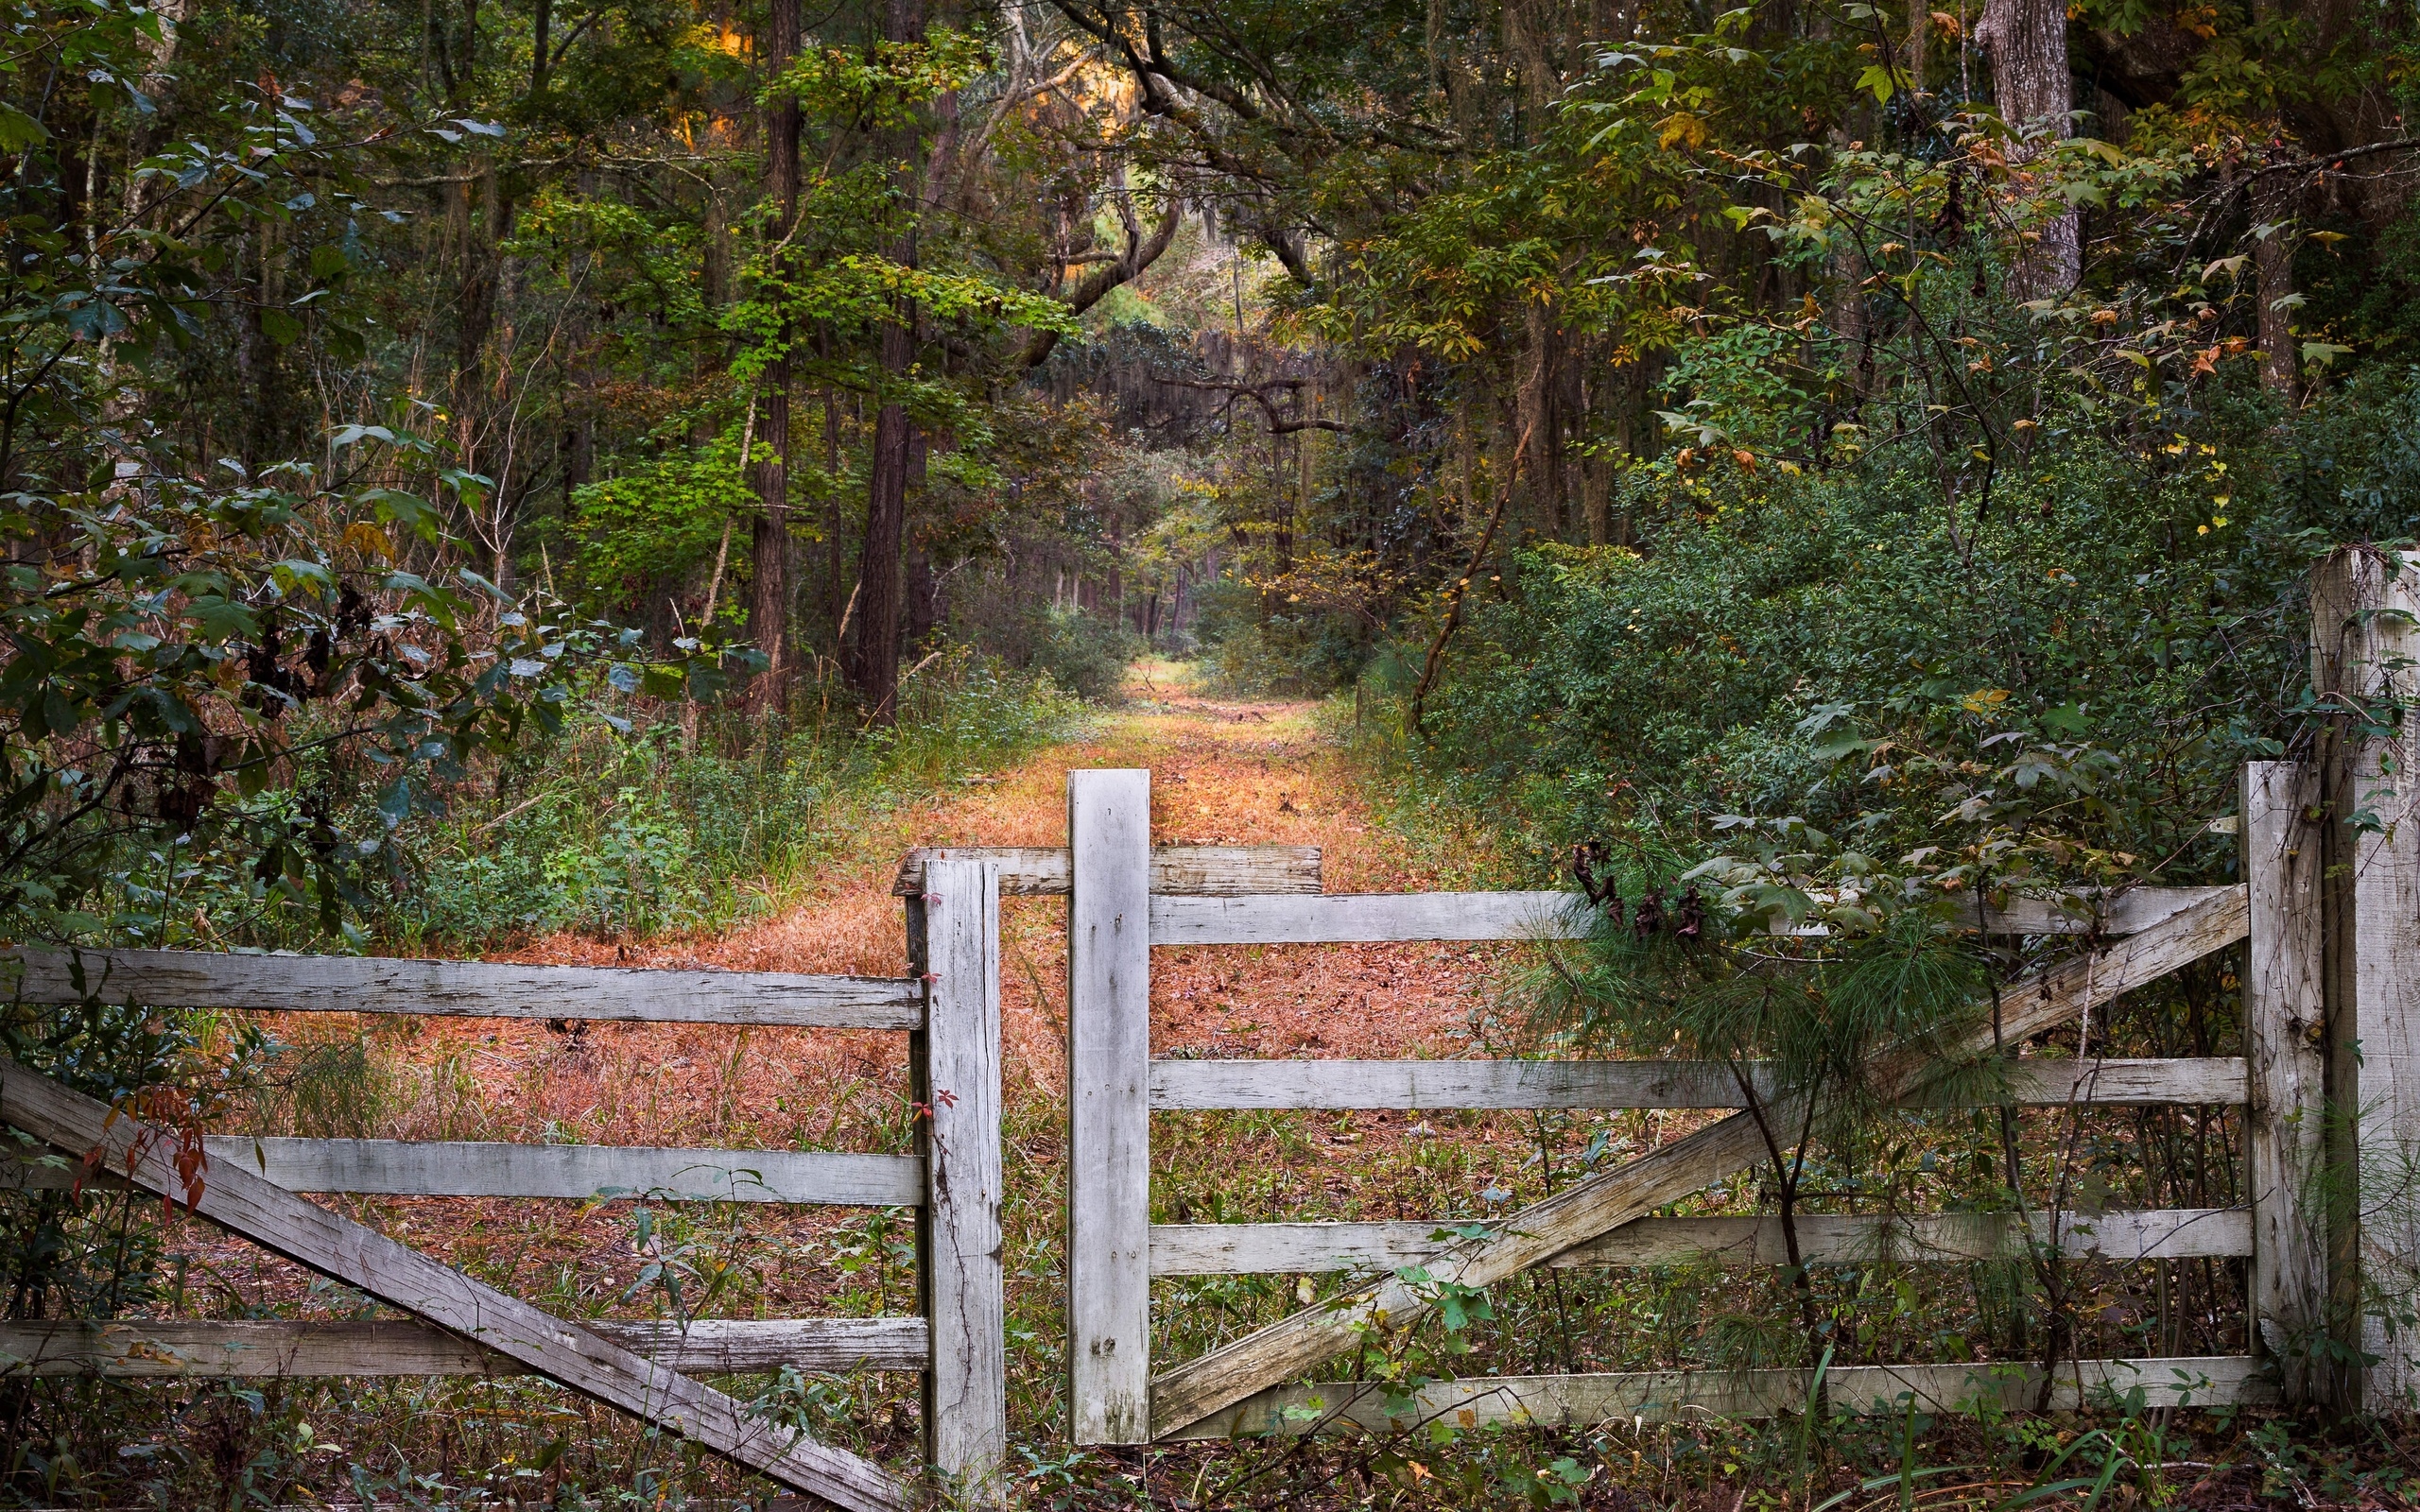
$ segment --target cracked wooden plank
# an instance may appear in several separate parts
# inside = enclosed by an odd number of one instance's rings
[[[546,966],[406,958],[240,954],[180,950],[0,950],[0,998],[37,1003],[78,1003],[94,996],[112,1003],[240,1010],[370,1012],[442,1016],[660,1022],[897,1030],[919,1028],[923,1020],[923,986],[912,979],[673,970]]]
[[[528,1366],[414,1320],[70,1320],[0,1321],[0,1375],[210,1378],[508,1376],[531,1373]],[[928,1325],[919,1317],[590,1322],[588,1331],[669,1368],[692,1375],[770,1373],[786,1367],[807,1371],[925,1370],[929,1359]]]
[[[1684,1421],[1772,1417],[1806,1409],[1811,1387],[1809,1370],[1786,1368],[1490,1377],[1437,1382],[1391,1401],[1383,1387],[1350,1382],[1308,1383],[1271,1390],[1170,1436],[1178,1440],[1319,1433],[1404,1433],[1440,1419],[1461,1428],[1496,1426],[1585,1429],[1609,1421]],[[1827,1400],[1838,1411],[1886,1416],[1915,1408],[1929,1413],[2027,1410],[2039,1399],[2042,1374],[2037,1363],[1831,1366],[1824,1376]],[[2071,1411],[2140,1389],[2152,1407],[2269,1403],[2276,1396],[2259,1360],[2246,1356],[2073,1361],[2063,1365],[2050,1394],[2051,1411]]]
[[[998,1504],[1000,1468],[1008,1453],[1006,1322],[1003,1260],[1002,1043],[999,1015],[999,863],[991,861],[936,861],[925,869],[925,933],[932,992],[924,1051],[925,1086],[919,1092],[929,1110],[921,1133],[930,1173],[918,1282],[933,1330],[933,1366],[925,1380],[928,1460],[953,1481],[959,1501],[987,1507]]]
[[[1154,1111],[1281,1108],[1342,1109],[1738,1108],[1747,1106],[1732,1070],[1720,1062],[1675,1061],[1162,1059],[1150,1063],[1150,1103]],[[2017,1106],[2058,1106],[2072,1102],[2122,1106],[2241,1104],[2247,1096],[2246,1062],[2237,1057],[2073,1060],[2030,1057],[2009,1064],[2004,1092]],[[1761,1067],[1751,1067],[1752,1082],[1771,1085]]]
[[[1150,1231],[1153,1276],[1339,1272],[1425,1264],[1454,1246],[1437,1236],[1472,1224],[1473,1219],[1386,1222],[1155,1225]],[[1876,1215],[1801,1215],[1797,1221],[1803,1254],[1810,1263],[1934,1263],[2012,1258],[2027,1253],[2014,1214],[1955,1213],[1893,1217]],[[1545,1263],[1555,1269],[1710,1263],[1730,1267],[1778,1265],[1788,1263],[1781,1223],[1772,1216],[1640,1218],[1557,1255]],[[2067,1216],[2061,1250],[2069,1258],[2098,1257],[2117,1261],[2247,1256],[2254,1253],[2250,1211],[2244,1209],[2176,1209]],[[2031,1228],[2047,1238],[2047,1217],[2035,1213]]]
[[[1214,896],[1262,894],[1319,894],[1322,889],[1322,852],[1319,847],[1279,846],[1235,847],[1157,846],[1150,850],[1150,890],[1155,894]],[[894,897],[910,898],[923,889],[924,868],[927,861],[948,859],[994,860],[1002,866],[1001,891],[1004,896],[1065,896],[1070,889],[1069,852],[1065,848],[1016,847],[924,847],[910,850],[902,861],[891,888]]]

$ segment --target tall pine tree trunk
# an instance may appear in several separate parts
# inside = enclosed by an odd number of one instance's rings
[[[888,394],[877,413],[870,468],[868,522],[860,561],[855,671],[857,691],[869,720],[888,726],[896,722],[898,658],[902,613],[902,550],[908,475],[913,462],[910,421],[897,397]],[[880,334],[878,352],[884,383],[892,386],[904,380],[913,361],[915,309],[904,301]],[[897,203],[916,204],[916,164],[921,133],[912,122],[898,132],[890,148],[897,166]],[[922,41],[924,23],[923,0],[887,0],[883,29],[887,42],[913,43]],[[890,250],[894,261],[912,266],[917,253],[912,225]]]
[[[2069,67],[2065,0],[1989,0],[1975,37],[1988,54],[1992,69],[1995,104],[2013,134],[2032,140],[2012,143],[2010,163],[2018,170],[2047,155],[2051,142],[2071,135],[2072,77]],[[2076,284],[2081,269],[2080,222],[2072,207],[2038,227],[2038,238],[2021,249],[2012,275],[2013,292],[2022,300],[2062,295]]]
[[[756,681],[754,699],[759,711],[786,710],[793,670],[789,627],[791,557],[788,524],[791,362],[786,350],[764,372],[754,483],[762,507],[752,525],[753,576],[749,613],[749,638],[768,657],[769,666]],[[800,109],[794,96],[781,94],[766,108],[768,186],[780,210],[772,232],[777,241],[787,236],[798,216],[800,197]],[[797,54],[800,43],[800,0],[769,0],[765,43],[765,62],[769,74],[778,76]],[[786,347],[789,333],[786,323],[781,335]]]

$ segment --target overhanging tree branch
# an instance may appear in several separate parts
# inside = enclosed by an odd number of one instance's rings
[[[1115,288],[1134,279],[1150,266],[1167,249],[1183,222],[1185,206],[1183,198],[1171,194],[1160,221],[1148,237],[1131,239],[1126,249],[1112,262],[1087,274],[1073,289],[1060,296],[1072,314],[1081,315]],[[1019,356],[1019,369],[1028,371],[1048,358],[1060,340],[1058,332],[1035,332]],[[1130,237],[1137,230],[1129,218]]]

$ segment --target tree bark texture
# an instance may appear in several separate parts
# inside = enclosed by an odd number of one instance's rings
[[[2269,229],[2256,242],[2254,258],[2257,290],[2257,340],[2262,356],[2260,369],[2263,387],[2291,404],[2295,394],[2297,372],[2291,298],[2294,294],[2292,221],[2294,209],[2291,175],[2271,175],[2256,183],[2252,207],[2256,224]]]
[[[1532,528],[1537,540],[1557,540],[1561,532],[1561,504],[1557,472],[1549,455],[1554,421],[1551,412],[1555,334],[1543,304],[1532,299],[1524,306],[1525,336],[1514,421],[1531,451],[1512,463],[1520,471],[1528,495]]]
[[[2069,67],[2065,0],[1989,0],[1975,35],[1991,61],[1995,104],[2013,134],[2008,160],[2017,171],[2048,155],[2049,144],[2071,135],[2072,77]],[[2037,227],[2039,240],[2021,250],[2012,273],[2013,291],[2021,299],[2039,299],[2065,293],[2075,285],[2081,271],[2080,222],[2072,208]]]
[[[792,365],[786,350],[764,372],[753,482],[762,508],[752,524],[752,576],[749,616],[749,639],[768,657],[768,668],[757,679],[752,698],[760,711],[786,709],[794,668],[789,629],[791,548],[788,524],[788,469]],[[796,221],[800,198],[800,110],[794,95],[778,95],[766,109],[768,187],[780,209],[772,234],[786,238]],[[768,74],[778,75],[797,54],[800,41],[799,0],[769,0],[764,51]]]
[[[902,404],[888,394],[877,413],[869,480],[869,512],[859,571],[858,633],[854,659],[855,682],[868,720],[880,726],[896,723],[898,657],[902,618],[902,552],[908,475],[912,463],[911,423]],[[916,311],[904,301],[890,323],[884,326],[879,340],[880,368],[887,386],[906,379],[913,361]],[[899,203],[914,204],[920,131],[912,123],[895,135],[891,147]],[[923,0],[888,0],[884,14],[884,39],[897,43],[921,42],[925,23]],[[895,243],[890,255],[903,266],[915,266],[916,241],[912,226]]]

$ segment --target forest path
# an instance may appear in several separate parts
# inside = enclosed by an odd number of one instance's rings
[[[1126,704],[1098,713],[1073,737],[1040,749],[1014,767],[964,780],[961,789],[904,805],[860,832],[846,855],[817,868],[792,905],[723,936],[623,946],[562,936],[538,942],[516,958],[555,963],[704,966],[741,971],[896,974],[906,960],[902,909],[890,890],[900,856],[917,845],[1064,846],[1066,772],[1082,767],[1147,767],[1152,770],[1154,843],[1320,846],[1326,892],[1421,890],[1440,884],[1409,844],[1379,824],[1314,701],[1219,699],[1194,692],[1184,666],[1150,659],[1130,670]],[[1154,1048],[1229,1056],[1400,1055],[1433,1047],[1462,1023],[1488,954],[1443,945],[1167,951],[1154,957]],[[1064,904],[1056,899],[1018,899],[1005,904],[1003,1014],[1011,1074],[1055,1092],[1063,1082]]]
[[[785,890],[795,901],[756,922],[721,935],[623,943],[556,935],[511,954],[524,962],[893,975],[905,971],[904,911],[890,890],[902,853],[918,844],[1063,846],[1068,769],[1146,765],[1153,772],[1153,838],[1160,843],[1318,845],[1327,892],[1416,890],[1446,885],[1412,843],[1377,821],[1340,742],[1322,731],[1313,702],[1220,700],[1192,693],[1176,665],[1146,662],[1133,670],[1130,701],[1018,764],[900,808],[857,831],[845,851]],[[911,1135],[904,1036],[889,1033],[657,1023],[400,1019],[365,1022],[383,1091],[364,1126],[306,1130],[384,1137],[747,1149],[905,1149]],[[1153,957],[1153,1051],[1220,1057],[1376,1057],[1466,1053],[1503,946],[1390,945],[1165,949]],[[645,1314],[664,1300],[631,1282],[639,1264],[626,1204],[533,1204],[496,1200],[346,1198],[347,1209],[496,1284],[570,1314]],[[911,1300],[895,1264],[862,1267],[889,1230],[822,1210],[750,1207],[720,1242],[747,1278],[712,1306],[783,1314],[897,1311]],[[1010,1123],[1028,1180],[1054,1165],[1064,1095],[1064,900],[1028,897],[1004,902],[1002,1008]],[[1260,1173],[1305,1193],[1346,1193],[1360,1136],[1248,1152]],[[308,1279],[233,1244],[216,1246],[216,1273],[248,1306],[302,1299]],[[1376,1128],[1411,1125],[1410,1115],[1359,1115]],[[1214,1167],[1234,1175],[1232,1149]]]

